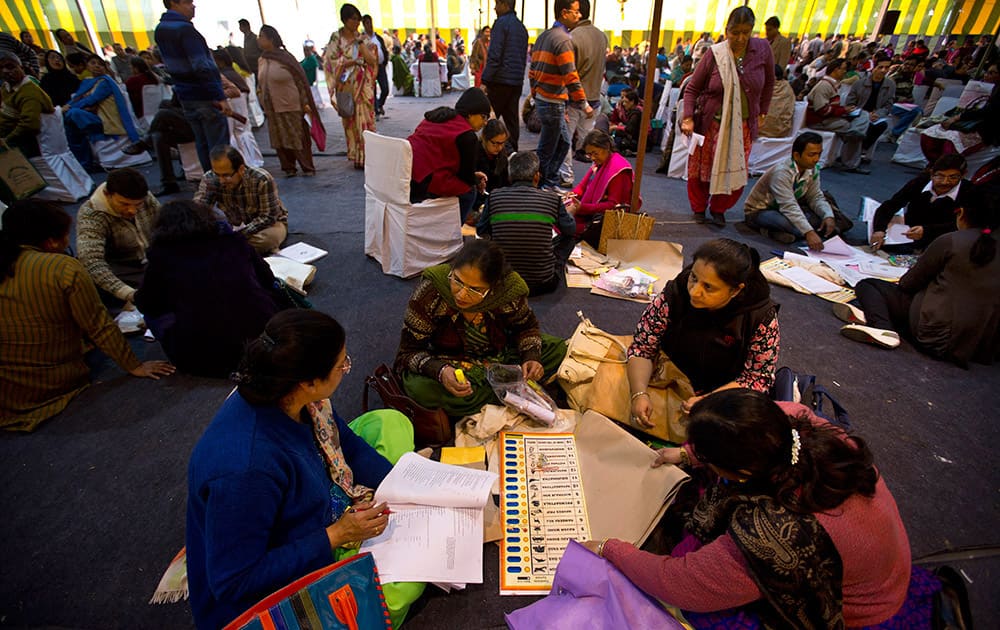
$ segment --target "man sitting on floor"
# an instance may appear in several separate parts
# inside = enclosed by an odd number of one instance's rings
[[[77,256],[89,273],[105,299],[110,296],[114,305],[131,302],[144,274],[147,262],[146,252],[150,245],[152,232],[159,210],[159,203],[149,191],[147,183],[142,174],[132,168],[123,168],[110,173],[107,179],[80,208],[77,217]]]
[[[491,237],[502,249],[511,266],[526,282],[532,296],[551,292],[557,288],[562,277],[560,272],[574,246],[575,220],[567,211],[561,199],[555,192],[539,190],[539,161],[536,152],[518,152],[510,157],[508,167],[511,185],[494,190],[488,199],[477,225],[477,235]],[[553,226],[561,233],[554,242],[552,235]]]
[[[213,148],[210,154],[212,170],[206,173],[193,200],[210,206],[215,205],[223,211],[234,230],[242,233],[254,249],[263,256],[275,253],[287,236],[287,210],[279,198],[277,185],[270,173],[265,170],[246,165],[242,156],[233,146],[220,145]]]
[[[41,127],[41,113],[53,113],[54,108],[50,98],[25,72],[20,59],[13,53],[0,50],[0,78],[3,82],[0,92],[0,138],[8,147],[20,149],[26,158],[40,156],[38,137]]]
[[[833,211],[821,190],[819,160],[822,153],[822,136],[813,132],[804,132],[794,140],[791,160],[773,166],[756,183],[745,203],[745,221],[747,225],[759,229],[763,235],[782,243],[789,244],[804,237],[810,249],[820,252],[823,248],[822,238],[833,234],[837,231]]]

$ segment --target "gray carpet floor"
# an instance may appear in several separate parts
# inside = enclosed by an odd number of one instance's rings
[[[183,542],[187,461],[191,450],[233,383],[178,374],[159,381],[134,379],[107,360],[96,369],[94,385],[32,435],[0,434],[0,627],[101,628],[192,628],[188,604],[147,605],[162,573]],[[773,298],[781,304],[781,365],[817,375],[849,410],[856,431],[867,439],[906,523],[914,558],[944,549],[997,543],[1000,511],[995,453],[998,433],[992,402],[1000,384],[1000,367],[974,366],[968,371],[925,357],[906,344],[893,352],[858,344],[841,337],[828,302],[774,287]],[[394,357],[404,306],[416,283],[387,276],[363,252],[364,177],[341,156],[317,156],[318,178],[279,179],[281,194],[290,212],[289,244],[303,240],[331,252],[321,260],[309,296],[317,308],[336,316],[346,328],[354,369],[335,394],[334,403],[348,419],[360,412],[364,374]],[[681,243],[689,255],[700,243],[719,235],[745,240],[763,254],[780,247],[741,225],[740,205],[730,213],[728,226],[721,229],[691,223],[684,182],[653,174],[658,156],[649,155],[642,184],[645,209],[659,221],[652,237]],[[503,628],[503,614],[527,604],[529,599],[498,596],[497,547],[486,545],[484,583],[447,596],[431,587],[406,624],[410,628]],[[642,310],[642,305],[594,296],[583,290],[560,288],[555,294],[531,300],[545,332],[568,337],[575,327],[577,310],[583,310],[596,324],[613,333],[630,333]],[[856,211],[862,194],[884,200],[916,172],[890,164],[891,147],[881,146],[870,177],[824,171],[823,182],[849,214]],[[1000,579],[1000,561],[973,558],[956,564],[968,574],[975,618],[981,627],[993,627],[1000,615],[994,580]],[[452,94],[440,100],[390,99],[379,132],[404,138],[415,127],[423,111],[455,99]],[[331,154],[345,147],[340,123],[326,110]],[[130,341],[141,359],[163,358],[159,345],[134,338]],[[536,137],[523,132],[520,146],[533,149]],[[280,174],[272,151],[266,167]],[[153,164],[145,169],[154,183],[158,172]],[[257,135],[267,153],[265,132]]]

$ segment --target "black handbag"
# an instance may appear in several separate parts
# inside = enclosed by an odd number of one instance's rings
[[[386,406],[402,412],[413,424],[415,445],[419,448],[427,446],[440,446],[453,441],[453,430],[451,422],[443,409],[432,410],[422,406],[406,394],[397,376],[388,365],[380,364],[370,376],[366,376],[362,402],[362,411],[369,411],[369,391],[373,388]]]

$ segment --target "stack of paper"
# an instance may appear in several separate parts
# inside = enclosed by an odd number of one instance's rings
[[[434,462],[413,453],[407,453],[396,464],[380,485],[375,494],[375,502],[387,501],[392,511],[387,529],[379,536],[364,542],[360,550],[372,553],[383,583],[417,581],[436,583],[446,590],[463,587],[468,583],[483,583],[482,550],[484,509],[497,474]]]
[[[329,252],[302,242],[280,249],[277,255],[305,264],[311,263],[327,255]]]

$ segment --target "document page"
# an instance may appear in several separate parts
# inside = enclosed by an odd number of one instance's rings
[[[495,473],[435,462],[414,453],[405,453],[378,487],[375,494],[376,502],[386,501],[394,511],[399,503],[427,506],[462,507],[482,508],[490,495],[490,491],[497,476]]]
[[[483,512],[481,508],[450,508],[446,507],[401,505],[393,506],[387,529],[378,537],[365,541],[361,547],[361,552],[372,552],[382,583],[406,581],[438,582],[450,585],[460,585],[468,583],[482,583],[483,573],[482,562]]]

